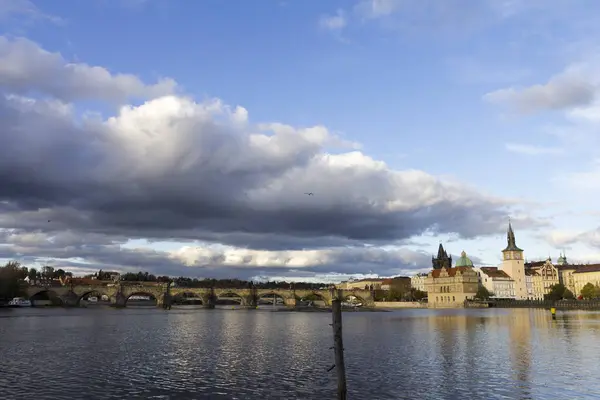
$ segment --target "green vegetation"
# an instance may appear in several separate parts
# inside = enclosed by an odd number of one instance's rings
[[[562,300],[571,300],[575,298],[572,292],[566,288],[563,284],[559,283],[550,287],[550,293],[545,295],[545,300],[555,301]]]
[[[494,295],[492,294],[494,293],[489,292],[487,288],[485,286],[481,285],[480,284],[477,292],[475,296],[475,299],[483,300],[487,300]]]
[[[587,300],[592,299],[594,299],[600,297],[600,287],[591,283],[587,283],[582,289],[580,295],[581,293],[582,298]]]
[[[427,293],[413,288],[401,288],[392,286],[389,291],[381,290],[374,290],[374,297],[375,301],[388,301],[392,302],[397,301],[419,301],[427,297]]]
[[[11,300],[12,298],[22,296],[24,292],[23,287],[24,279],[28,276],[29,270],[25,267],[23,267],[17,262],[12,261],[7,263],[4,267],[0,267],[0,302],[6,302]]]

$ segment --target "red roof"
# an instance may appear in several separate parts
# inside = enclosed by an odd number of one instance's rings
[[[600,264],[591,264],[587,265],[578,265],[576,269],[577,270],[572,273],[579,273],[596,272],[600,271]]]

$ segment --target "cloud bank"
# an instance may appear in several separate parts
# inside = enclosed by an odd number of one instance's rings
[[[40,261],[47,257],[68,266],[150,270],[157,273],[249,277],[264,273],[277,275],[376,272],[390,273],[428,267],[428,254],[402,248],[390,250],[380,246],[402,243],[424,233],[454,233],[466,239],[503,231],[508,210],[515,202],[480,192],[466,184],[415,170],[396,170],[356,149],[360,147],[335,135],[324,126],[296,127],[277,122],[252,122],[245,107],[228,105],[218,98],[199,102],[180,92],[172,78],[146,84],[133,74],[116,74],[102,67],[68,62],[60,54],[48,52],[27,39],[0,37],[0,226],[0,257]],[[113,115],[104,116],[91,110],[80,113],[79,100],[101,101],[120,106]],[[151,249],[151,242],[184,242],[176,249]],[[146,241],[146,247],[131,247],[131,240]]]

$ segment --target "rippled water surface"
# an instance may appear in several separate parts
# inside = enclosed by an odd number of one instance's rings
[[[85,309],[22,309],[0,310],[0,399],[334,399],[336,391],[335,371],[325,372],[333,363],[331,314],[270,312],[265,310],[182,310],[89,308]],[[600,399],[600,314],[578,312],[560,313],[554,322],[544,310],[405,310],[387,313],[344,313],[344,335],[349,399]]]

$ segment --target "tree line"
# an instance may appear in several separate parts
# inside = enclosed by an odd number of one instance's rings
[[[73,274],[62,269],[58,269],[48,266],[42,267],[39,271],[35,268],[29,268],[15,261],[10,261],[0,268],[0,301],[7,301],[15,297],[25,296],[25,281],[27,278],[32,282],[43,284],[48,284],[56,279],[63,278]]]
[[[292,283],[284,281],[277,281],[259,282],[236,279],[218,279],[206,278],[200,279],[181,276],[174,278],[164,275],[155,275],[148,272],[141,272],[129,272],[121,274],[118,279],[123,282],[149,282],[164,283],[171,282],[176,286],[190,288],[223,288],[242,289],[252,287],[267,289],[289,289],[292,284],[294,288],[301,290],[312,290],[324,287],[328,287],[328,284],[322,283],[316,283],[298,282]],[[84,276],[84,278],[91,278],[105,281],[112,280],[114,276],[111,272],[100,270],[98,272]]]

